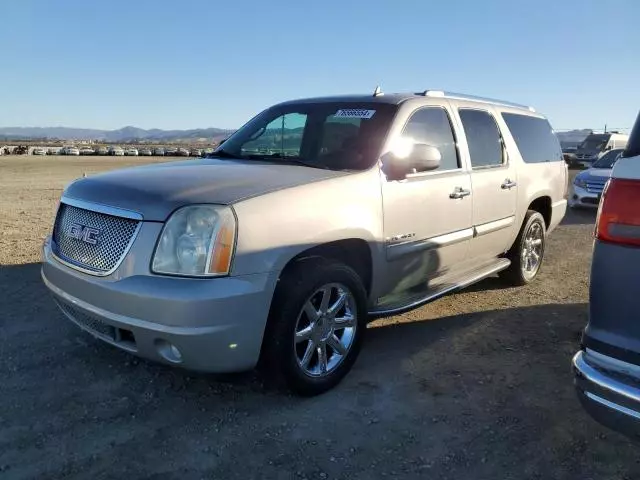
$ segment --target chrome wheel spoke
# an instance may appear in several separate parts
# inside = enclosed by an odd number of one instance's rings
[[[329,303],[331,298],[332,287],[327,286],[322,289],[322,296],[320,305],[319,312],[321,315],[327,313],[329,307]]]
[[[343,291],[339,291],[339,295],[338,298],[334,304],[329,308],[327,313],[331,316],[335,316],[344,306],[346,303],[347,297],[347,293]]]
[[[347,350],[338,337],[334,334],[333,334],[328,338],[327,343],[334,351],[340,355],[345,355],[347,352]]]
[[[532,243],[532,246],[541,246],[542,244],[542,240],[539,238],[535,239],[533,239],[531,243]]]
[[[327,371],[327,355],[326,344],[322,343],[317,346],[318,363],[318,367],[321,374],[325,374]]]
[[[305,304],[304,307],[304,311],[310,321],[313,322],[317,320],[319,316],[319,312],[317,311],[309,299]]]
[[[295,334],[296,339],[296,343],[300,343],[301,342],[310,340],[310,338],[313,332],[313,324],[310,324],[310,325],[299,331]]]
[[[342,329],[350,327],[353,327],[355,324],[355,317],[348,313],[345,316],[336,318],[334,320],[334,330],[339,329],[337,330]]]
[[[314,342],[310,341],[309,341],[305,350],[303,357],[300,361],[301,367],[302,365],[304,369],[308,368],[310,362],[315,352],[315,346]]]

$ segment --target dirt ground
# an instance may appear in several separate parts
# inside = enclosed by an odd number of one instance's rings
[[[83,174],[150,160],[126,158],[0,157],[0,458],[0,479],[101,478],[190,479],[245,479],[254,478],[299,479],[448,478],[455,479],[619,479],[640,477],[640,457],[637,446],[592,421],[582,410],[573,392],[570,362],[587,319],[587,292],[594,212],[571,212],[550,239],[545,263],[538,279],[532,285],[519,289],[504,288],[493,278],[415,311],[371,324],[363,352],[352,371],[338,388],[320,397],[301,399],[265,388],[254,373],[221,377],[195,374],[136,359],[81,332],[58,312],[39,279],[39,246],[51,227],[57,200],[65,183]]]

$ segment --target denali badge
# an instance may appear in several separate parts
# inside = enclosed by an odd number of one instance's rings
[[[99,237],[101,230],[92,227],[86,226],[77,223],[73,223],[69,225],[68,233],[71,237],[92,245],[96,245],[98,243]]]

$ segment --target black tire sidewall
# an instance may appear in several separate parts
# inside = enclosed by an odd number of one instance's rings
[[[330,389],[339,383],[351,369],[359,354],[367,326],[367,294],[360,278],[354,270],[342,263],[320,258],[315,258],[298,262],[280,281],[275,294],[264,344],[266,367],[271,370],[270,374],[279,374],[289,388],[302,395],[315,395]],[[330,283],[340,283],[349,289],[355,300],[357,311],[357,327],[353,343],[346,357],[336,369],[325,377],[310,377],[298,365],[293,341],[298,316],[308,298],[321,287]]]

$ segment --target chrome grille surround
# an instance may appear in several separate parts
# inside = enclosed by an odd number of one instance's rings
[[[134,212],[116,209],[101,205],[63,197],[59,206],[54,225],[52,240],[52,252],[59,261],[70,267],[92,275],[105,276],[114,272],[123,260],[133,243],[142,224],[142,216]],[[98,231],[95,243],[90,243],[75,237],[72,233],[72,225],[92,228]]]
[[[586,190],[590,193],[594,193],[598,194],[602,193],[603,190],[607,180],[588,180],[584,183],[586,183]]]

